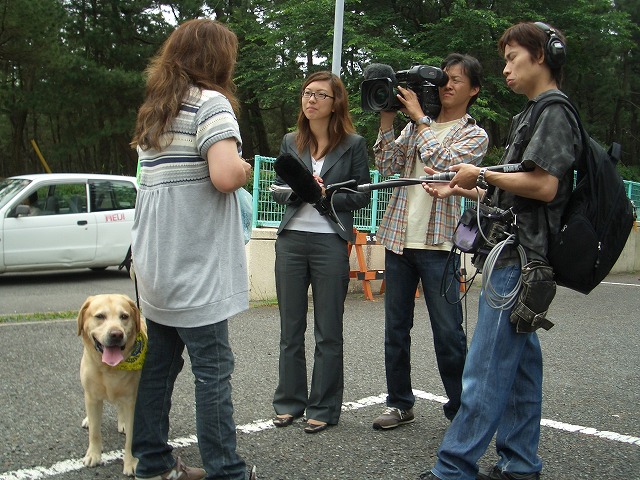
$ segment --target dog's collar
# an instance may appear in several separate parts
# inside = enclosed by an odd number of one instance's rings
[[[135,343],[132,351],[129,357],[113,368],[120,370],[133,371],[141,370],[145,361],[147,350],[147,338],[140,331],[136,337]]]

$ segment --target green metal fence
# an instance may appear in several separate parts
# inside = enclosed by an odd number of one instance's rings
[[[285,207],[273,201],[269,187],[274,183],[276,174],[273,169],[274,157],[256,156],[254,165],[253,198],[253,228],[260,227],[277,227],[284,213]],[[354,213],[354,227],[361,231],[376,232],[381,221],[392,192],[391,188],[372,191],[370,204]],[[628,196],[634,203],[637,215],[640,206],[640,182],[624,181]],[[377,170],[370,170],[371,183],[376,183],[391,178],[397,178],[397,176],[389,177],[382,176]],[[462,209],[474,203],[463,199]]]
[[[274,158],[270,157],[256,156],[254,164],[253,199],[253,227],[277,227],[286,208],[273,201],[269,188],[274,183],[276,174],[273,169]],[[368,206],[359,210],[354,213],[354,227],[361,231],[367,231],[374,233],[377,229],[392,193],[392,189],[382,189],[371,192],[371,201]],[[391,178],[397,178],[397,176],[389,177],[382,176],[377,170],[370,170],[370,183],[376,183]]]

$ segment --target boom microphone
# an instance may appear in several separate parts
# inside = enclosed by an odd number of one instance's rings
[[[457,172],[443,172],[432,175],[413,178],[399,178],[391,179],[377,183],[372,183],[357,185],[355,189],[359,192],[369,192],[380,189],[386,188],[407,186],[425,183],[447,183],[451,181]],[[496,171],[505,173],[524,172],[531,171],[534,167],[528,166],[523,163],[505,164],[486,167],[488,171]]]
[[[282,154],[274,161],[274,169],[283,181],[288,184],[291,189],[301,200],[312,205],[322,216],[326,216],[335,223],[343,230],[345,230],[334,211],[330,201],[328,197],[322,195],[322,189],[315,179],[312,174],[299,159],[290,154]],[[278,191],[273,188],[272,191]]]
[[[281,179],[291,187],[292,191],[306,203],[315,204],[321,200],[322,196],[322,189],[315,179],[312,174],[299,159],[290,154],[282,154],[274,161],[274,169]]]
[[[429,176],[423,176],[415,178],[399,178],[391,179],[377,183],[370,183],[357,185],[355,189],[359,192],[371,192],[371,191],[385,188],[398,187],[414,185],[419,185],[423,183],[447,183],[451,181],[455,175],[455,172],[444,172],[442,173],[436,174]]]
[[[394,86],[398,83],[393,68],[387,64],[373,63],[366,67],[363,72],[363,75],[366,80],[378,78],[389,78]]]

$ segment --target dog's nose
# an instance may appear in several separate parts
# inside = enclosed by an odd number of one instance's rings
[[[119,330],[113,330],[109,332],[108,337],[110,344],[116,344],[121,341],[123,340],[124,336],[124,332],[123,332]]]

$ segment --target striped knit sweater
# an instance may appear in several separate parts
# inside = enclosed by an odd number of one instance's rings
[[[196,327],[222,321],[248,308],[248,284],[246,259],[237,193],[220,193],[211,182],[206,158],[209,147],[219,140],[235,138],[240,152],[241,140],[238,124],[230,104],[222,94],[212,91],[202,91],[192,88],[166,137],[169,145],[161,151],[139,149],[139,190],[132,236],[132,249],[142,310],[146,317],[160,324],[179,327]]]

